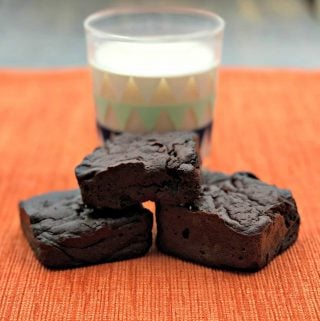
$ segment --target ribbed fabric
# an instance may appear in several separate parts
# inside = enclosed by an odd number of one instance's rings
[[[133,260],[63,271],[48,271],[37,262],[20,229],[17,205],[18,201],[43,192],[77,187],[73,167],[98,144],[94,121],[94,112],[88,71],[84,69],[55,71],[0,71],[0,320],[135,320],[158,321],[181,320],[185,321],[206,320],[230,321],[303,320],[320,320],[320,75],[320,71],[260,70],[222,69],[220,74],[211,160],[204,160],[212,169],[230,172],[241,170],[254,171],[262,180],[292,189],[302,218],[302,223],[298,242],[259,273],[245,274],[206,268],[162,255],[155,248],[145,257]]]

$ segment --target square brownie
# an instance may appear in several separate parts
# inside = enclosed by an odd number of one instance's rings
[[[83,204],[79,190],[60,192],[54,192],[31,198],[19,203],[21,225],[24,233],[38,260],[48,268],[57,269],[68,268],[104,262],[108,262],[132,258],[144,255],[149,249],[152,243],[152,226],[153,218],[152,213],[145,209],[140,204],[121,210],[107,209],[99,210],[88,207]]]
[[[180,204],[186,204],[200,195],[200,162],[198,154],[198,135],[187,132],[171,132],[173,133],[141,135],[124,134],[115,136],[106,142],[105,146],[96,149],[89,155],[76,167],[75,172],[81,191],[84,203],[97,208],[120,208],[148,200],[155,201],[172,202]]]
[[[290,191],[266,184],[256,178],[252,173],[236,173],[230,176],[222,173],[204,172],[201,196],[187,207],[161,202],[157,204],[157,224],[158,228],[157,245],[160,251],[172,255],[210,267],[221,267],[252,271],[260,269],[270,262],[275,256],[289,247],[297,239],[300,221],[295,201]]]

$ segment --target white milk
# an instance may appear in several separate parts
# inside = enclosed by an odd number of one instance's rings
[[[113,73],[127,76],[146,77],[169,77],[186,76],[205,72],[214,68],[217,64],[214,58],[212,50],[196,42],[166,43],[129,43],[109,42],[98,48],[93,59],[90,62],[93,67],[102,70]]]

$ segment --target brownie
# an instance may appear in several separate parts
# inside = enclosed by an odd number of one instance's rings
[[[162,252],[211,267],[217,267],[230,268],[251,271],[260,269],[270,262],[275,256],[289,247],[297,239],[300,221],[295,201],[290,191],[269,185],[257,179],[252,173],[236,173],[230,176],[222,173],[216,173],[204,172],[201,196],[188,207],[163,203],[157,203],[157,223],[158,227],[157,246]]]
[[[83,204],[79,190],[62,192],[54,192],[31,198],[19,203],[21,225],[25,235],[39,261],[48,268],[56,269],[67,268],[132,258],[141,256],[149,250],[152,242],[152,213],[145,209],[140,204],[121,210],[108,209],[98,210],[90,208]]]
[[[75,169],[76,176],[82,193],[83,201],[87,204],[96,208],[120,208],[148,200],[168,202],[176,202],[180,204],[186,204],[200,195],[200,176],[198,149],[198,136],[192,133],[182,132],[171,132],[173,133],[140,135],[126,134],[115,136],[106,142],[105,146],[96,149],[81,162]]]

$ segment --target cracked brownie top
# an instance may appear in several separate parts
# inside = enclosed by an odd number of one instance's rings
[[[124,134],[113,137],[107,141],[104,147],[100,147],[84,158],[82,162],[76,167],[75,171],[83,199],[85,203],[97,208],[109,207],[114,208],[120,208],[149,200],[154,201],[163,201],[174,204],[185,204],[194,200],[200,194],[200,162],[198,154],[198,135],[188,132],[171,132],[173,133],[141,135]]]
[[[278,214],[283,216],[287,225],[289,225],[289,221],[296,218],[296,205],[291,193],[289,190],[281,189],[263,182],[256,178],[253,174],[242,172],[236,173],[230,176],[222,173],[207,172],[203,172],[202,176],[203,180],[202,190],[200,198],[196,200],[192,206],[192,210],[197,210],[212,214],[218,215],[227,225],[236,230],[245,234],[251,234],[258,233],[265,227],[272,222],[272,218]]]
[[[35,238],[45,238],[52,241],[59,239],[62,241],[68,240],[68,246],[81,247],[81,241],[79,236],[85,234],[92,234],[93,242],[98,241],[94,238],[102,237],[98,234],[94,235],[96,231],[107,226],[110,231],[126,224],[134,223],[138,215],[145,214],[146,210],[140,205],[133,206],[122,210],[117,210],[113,209],[103,210],[94,209],[86,206],[83,202],[79,190],[74,190],[66,192],[56,192],[35,197],[29,200],[20,203],[20,207],[25,209],[29,216]],[[73,241],[70,239],[74,239],[74,244],[69,244]]]
[[[108,168],[130,163],[139,163],[143,164],[144,168],[149,171],[163,169],[173,169],[187,171],[191,171],[195,168],[199,168],[199,160],[196,152],[197,146],[197,138],[196,134],[184,132],[173,132],[175,133],[157,134],[151,134],[142,136],[130,134],[124,134],[114,137],[106,142],[105,146],[97,148],[91,154],[84,158],[81,164],[76,167],[76,175],[78,179],[89,179]]]

